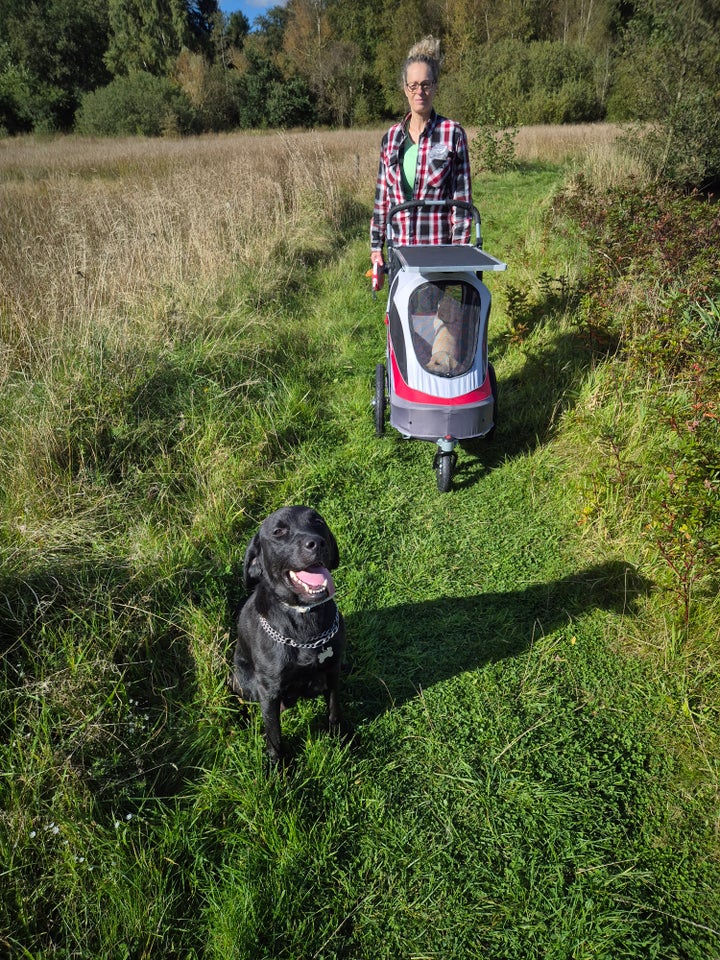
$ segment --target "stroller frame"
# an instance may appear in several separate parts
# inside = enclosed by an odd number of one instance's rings
[[[471,203],[438,200],[432,201],[409,201],[389,209],[387,235],[389,289],[385,321],[387,329],[385,364],[379,363],[376,368],[374,407],[376,435],[383,435],[388,408],[390,423],[403,437],[433,441],[437,447],[433,462],[439,491],[448,492],[457,461],[456,447],[461,440],[493,436],[497,409],[497,385],[494,371],[487,359],[487,341],[491,296],[482,279],[485,271],[505,271],[506,264],[483,251],[479,213]],[[400,211],[439,206],[465,209],[471,216],[475,231],[475,244],[449,244],[395,245],[392,239],[392,220]]]

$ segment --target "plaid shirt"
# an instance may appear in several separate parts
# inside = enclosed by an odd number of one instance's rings
[[[469,157],[466,133],[458,123],[439,116],[433,112],[418,142],[418,158],[412,199],[422,200],[452,199],[471,203],[471,182]],[[402,184],[402,151],[407,135],[409,113],[402,122],[392,126],[383,137],[370,234],[372,250],[382,250],[386,236],[387,213],[392,206],[405,202]],[[465,210],[421,209],[396,214],[392,219],[394,243],[403,245],[414,244],[467,243],[470,239],[471,219]]]

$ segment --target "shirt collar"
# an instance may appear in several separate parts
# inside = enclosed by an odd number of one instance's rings
[[[438,122],[438,116],[434,108],[433,109],[429,119],[421,135],[422,136],[430,136]],[[401,125],[404,137],[407,136],[409,124],[412,114],[408,112],[402,121]]]

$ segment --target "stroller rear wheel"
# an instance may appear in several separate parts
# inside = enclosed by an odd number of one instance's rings
[[[380,363],[376,365],[375,394],[373,399],[375,428],[376,436],[383,436],[385,429],[385,409],[386,405],[385,392],[385,387],[386,381],[384,364]]]
[[[496,429],[498,417],[498,396],[497,379],[493,365],[489,362],[488,367],[488,371],[490,379],[491,390],[493,401],[493,425],[489,432],[485,435],[484,439],[488,441],[492,441],[494,437]]]
[[[438,450],[435,455],[433,464],[435,471],[438,490],[442,493],[446,493],[450,491],[452,484],[452,479],[457,461],[457,454],[453,451],[448,452],[446,451]]]

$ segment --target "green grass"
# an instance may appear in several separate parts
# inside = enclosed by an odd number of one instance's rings
[[[560,174],[534,171],[494,178],[478,190],[488,248],[512,265],[508,280],[497,282],[490,351],[498,373],[502,417],[495,442],[462,449],[453,494],[436,492],[430,444],[374,435],[370,404],[374,367],[384,352],[383,300],[369,297],[364,238],[351,241],[338,259],[319,268],[288,299],[261,307],[241,287],[227,292],[233,311],[179,317],[175,336],[88,348],[36,383],[15,379],[0,420],[2,491],[2,638],[0,825],[0,942],[10,956],[125,958],[472,958],[669,958],[701,960],[719,956],[720,912],[717,831],[717,759],[709,749],[716,708],[704,685],[703,715],[692,691],[697,682],[680,659],[637,653],[661,621],[655,584],[625,542],[582,528],[563,416],[581,402],[602,357],[592,353],[564,305],[548,301],[522,343],[509,338],[501,284],[517,275],[523,282],[580,254],[560,237],[545,241],[540,211]],[[245,544],[266,512],[291,501],[320,508],[337,535],[343,559],[336,580],[354,670],[344,683],[344,702],[359,734],[353,746],[338,744],[321,733],[322,703],[303,703],[282,718],[296,760],[288,771],[272,773],[264,760],[258,716],[243,726],[223,686]]]

